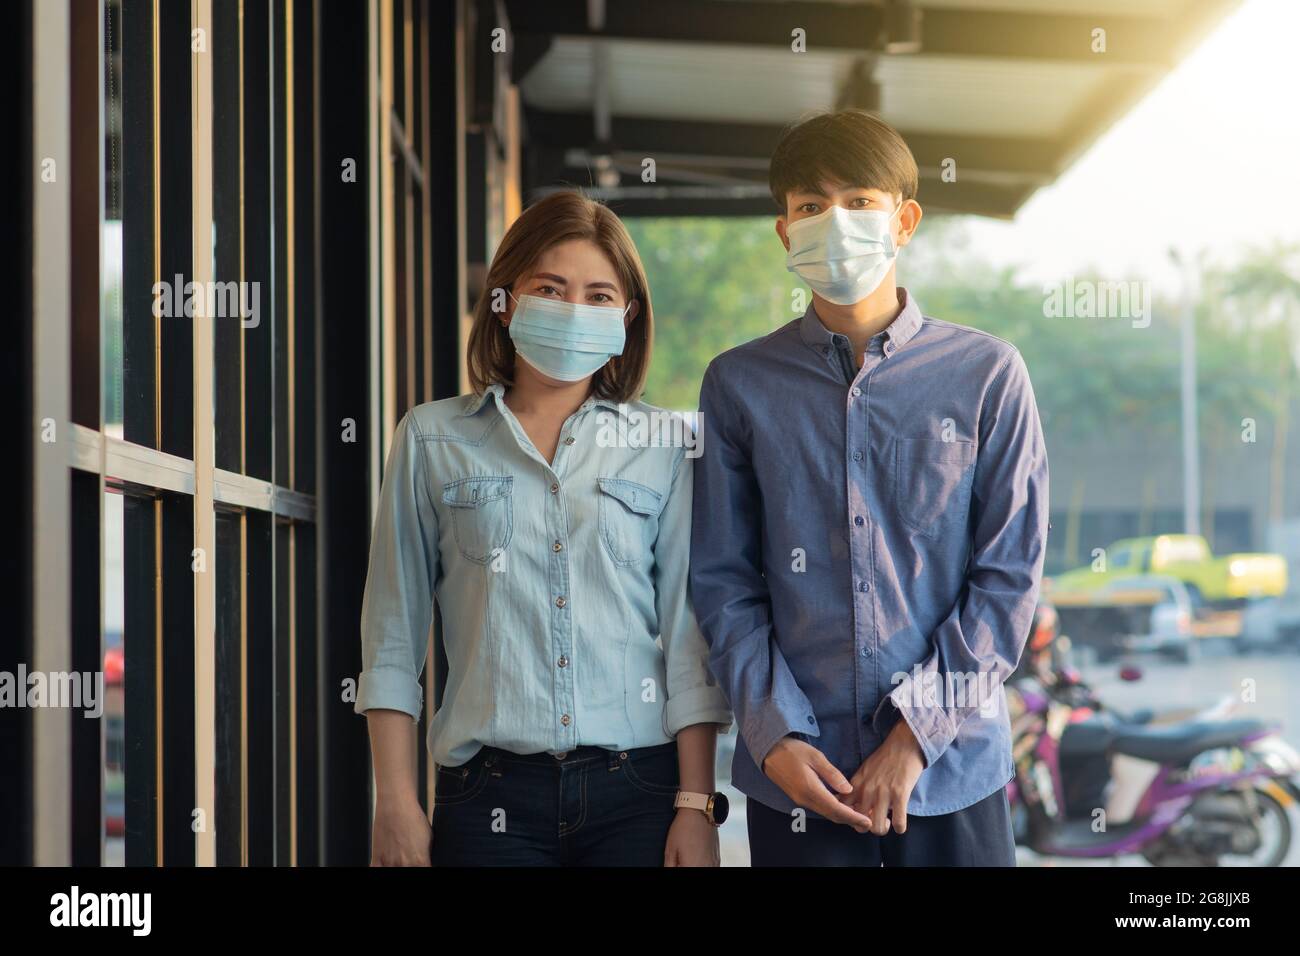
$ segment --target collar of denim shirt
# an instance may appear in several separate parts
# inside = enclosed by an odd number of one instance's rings
[[[903,347],[920,329],[922,322],[922,314],[914,299],[905,288],[899,286],[897,290],[900,312],[881,334],[888,337],[895,349]],[[816,313],[814,305],[810,304],[800,322],[799,333],[803,341],[814,349],[820,352],[834,345],[834,335],[824,325]]]
[[[505,387],[499,383],[495,383],[488,386],[483,393],[468,396],[461,415],[467,417],[476,414],[491,397],[495,400],[499,409],[504,406],[504,397]],[[614,400],[592,396],[585,400],[579,408],[581,410],[597,405],[611,409],[616,412],[620,412],[620,403]]]

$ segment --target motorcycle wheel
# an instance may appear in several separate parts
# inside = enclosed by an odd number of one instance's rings
[[[1260,831],[1261,845],[1255,853],[1244,855],[1226,855],[1220,859],[1220,865],[1232,866],[1273,867],[1281,866],[1289,854],[1292,837],[1292,825],[1288,811],[1276,798],[1266,791],[1257,788],[1252,792],[1257,805],[1256,824]]]
[[[1151,865],[1161,867],[1194,866],[1227,866],[1276,867],[1282,865],[1291,850],[1292,826],[1287,809],[1269,793],[1258,788],[1240,793],[1256,805],[1255,823],[1259,836],[1259,847],[1249,854],[1222,854],[1217,857],[1202,855],[1186,847],[1172,846],[1163,840],[1142,850],[1142,855]]]

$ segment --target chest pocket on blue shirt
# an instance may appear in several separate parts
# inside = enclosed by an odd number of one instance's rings
[[[512,494],[514,478],[506,476],[496,476],[467,478],[444,485],[442,499],[451,512],[455,539],[462,556],[475,563],[486,564],[498,553],[505,550],[511,540],[513,528]]]
[[[935,536],[944,529],[960,527],[967,517],[975,464],[975,445],[968,441],[947,442],[928,439],[895,438],[895,500],[900,516],[909,527],[925,536]]]
[[[601,493],[599,503],[599,524],[601,537],[613,561],[620,566],[633,566],[644,560],[652,546],[657,527],[657,517],[662,507],[662,494],[649,487],[626,479],[601,477],[598,482]]]

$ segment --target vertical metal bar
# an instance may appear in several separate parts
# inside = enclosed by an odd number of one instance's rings
[[[323,460],[327,418],[324,401],[323,374],[324,339],[321,328],[321,318],[324,308],[321,227],[323,165],[321,161],[321,98],[320,94],[321,30],[319,4],[312,3],[312,132],[313,179],[313,296],[313,399],[316,410],[314,452],[316,464],[313,470],[318,503],[318,521],[325,521],[323,498],[319,496],[325,485],[321,470]],[[327,859],[326,766],[324,747],[326,720],[326,700],[328,648],[317,614],[315,686],[316,774],[315,789],[316,805],[315,862],[322,866]],[[320,542],[326,539],[324,534],[317,534],[314,591],[318,610],[324,607],[325,562],[321,558]]]
[[[103,0],[77,0],[71,4],[70,43],[71,68],[68,113],[70,119],[69,162],[63,172],[70,186],[71,373],[71,420],[103,434],[102,382],[104,317],[101,302],[105,200],[104,130],[105,14]],[[83,473],[71,476],[71,573],[65,598],[76,595],[70,607],[71,671],[101,673],[105,646],[102,609],[104,536],[103,501],[104,442],[100,441],[96,475]],[[102,865],[104,841],[104,721],[73,720],[71,727],[72,798],[70,823],[72,827],[71,860],[74,865]]]
[[[430,30],[428,0],[421,0],[420,62],[421,66],[421,106],[422,110],[420,156],[423,184],[421,190],[421,207],[423,291],[422,301],[423,355],[422,354],[424,391],[418,400],[425,402],[433,400],[433,338],[432,321],[433,309],[432,224],[430,142],[430,104],[431,96],[429,58],[430,52],[429,34]]]
[[[378,420],[380,445],[373,472],[374,504],[378,502],[379,463],[386,457],[392,432],[396,425],[396,245],[395,224],[392,114],[394,78],[393,52],[394,32],[392,4],[386,0],[379,1],[379,67],[378,116],[379,122],[378,153],[376,169],[380,186],[380,235],[382,268],[381,279],[381,307],[377,317],[380,325],[381,357],[376,379],[381,395]]]
[[[248,641],[247,588],[243,585],[242,574],[247,565],[247,514],[240,516],[240,741],[240,844],[241,864],[247,866],[249,861],[248,816],[249,806],[248,715],[248,686],[247,673]],[[239,186],[240,276],[241,284],[247,280],[245,232],[246,228],[245,167],[245,133],[244,0],[238,0],[238,72],[239,146],[238,150]],[[246,327],[241,314],[240,329],[240,398],[239,403],[240,413],[239,440],[241,473],[246,473],[247,427],[247,396]]]
[[[215,866],[215,568],[218,557],[215,546],[214,477],[213,338],[212,319],[205,308],[195,310],[193,348],[194,418],[194,546],[206,557],[206,570],[195,574],[194,639],[195,786],[196,804],[206,815],[207,825],[195,833],[195,857],[197,866]],[[212,60],[206,49],[192,53],[192,218],[193,280],[197,289],[206,289],[213,278],[212,245]],[[192,29],[211,42],[212,13],[210,0],[192,0]]]
[[[288,487],[296,488],[296,433],[295,304],[296,220],[295,216],[294,35],[294,0],[285,0],[285,145],[286,221],[286,296],[288,428]],[[289,683],[289,791],[290,825],[289,866],[297,865],[297,685],[295,532],[291,525],[288,536],[288,556],[289,574],[287,579],[289,611],[289,659],[287,663]]]
[[[32,19],[34,83],[32,115],[40,120],[40,137],[33,137],[33,261],[34,267],[33,404],[38,426],[34,431],[34,532],[33,671],[66,673],[72,669],[68,594],[69,572],[69,472],[67,459],[69,410],[70,245],[70,12],[68,3],[44,5]],[[71,771],[70,756],[71,710],[46,707],[33,709],[33,861],[40,866],[67,865],[71,862],[70,817]],[[53,443],[43,440],[49,427],[57,429]],[[40,179],[48,171],[55,173],[50,182]]]
[[[467,9],[466,0],[456,0],[455,15],[455,106],[454,113],[455,135],[455,189],[457,212],[454,229],[456,268],[455,284],[456,294],[456,313],[459,318],[460,332],[458,342],[467,341],[471,318],[467,310],[467,269],[466,248],[467,244],[466,147],[466,81]],[[458,392],[469,392],[468,368],[462,349],[458,357],[460,376]]]
[[[158,803],[156,810],[156,864],[162,866],[164,862],[164,810],[166,795],[164,764],[164,660],[163,656],[164,612],[163,577],[162,573],[164,508],[159,497],[154,503],[155,551],[155,698],[156,790]],[[153,272],[156,282],[161,281],[161,209],[160,100],[160,0],[153,0],[152,19],[153,103],[152,110],[154,255]],[[161,414],[161,318],[154,309],[154,361],[153,380],[154,402],[154,444],[157,449],[162,447]]]

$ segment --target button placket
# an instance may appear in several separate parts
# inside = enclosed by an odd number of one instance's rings
[[[851,569],[855,579],[853,607],[853,639],[863,666],[854,668],[854,702],[858,713],[864,713],[864,700],[874,696],[872,671],[868,671],[874,651],[871,646],[871,632],[874,627],[874,603],[869,594],[870,590],[872,537],[871,528],[861,513],[853,515],[849,549]],[[866,471],[852,466],[863,461],[866,449],[870,448],[869,378],[881,361],[878,351],[878,341],[873,339],[865,350],[862,365],[850,379],[846,412],[845,461],[846,501],[855,501],[854,487],[867,481]],[[859,727],[859,752],[864,747]]]
[[[564,497],[561,493],[565,460],[566,445],[562,440],[555,457],[554,468],[544,496],[547,536],[551,540],[548,582],[550,595],[551,660],[555,662],[552,672],[554,693],[553,705],[556,723],[556,749],[568,751],[576,746],[574,669],[572,665],[572,623],[568,605],[571,599],[567,541],[567,509]],[[562,428],[561,435],[567,435],[575,422],[573,416]]]

